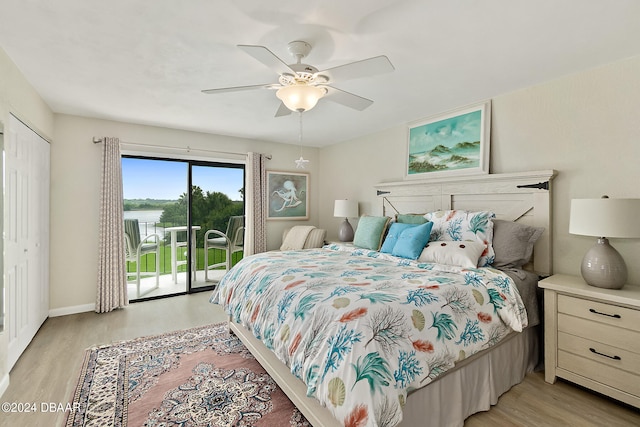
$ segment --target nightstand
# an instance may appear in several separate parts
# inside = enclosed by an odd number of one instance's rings
[[[553,384],[558,376],[636,407],[640,407],[640,287],[626,286],[619,290],[603,289],[587,285],[581,277],[559,274],[540,281],[539,286],[544,289],[545,351],[545,381]]]

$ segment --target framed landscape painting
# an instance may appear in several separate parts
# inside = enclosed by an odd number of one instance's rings
[[[309,202],[309,173],[273,171],[267,171],[267,199],[268,203],[267,212],[267,219],[278,220],[306,220],[310,217],[308,208]]]
[[[449,175],[485,174],[489,172],[490,129],[491,107],[490,100],[482,103],[469,106],[449,113],[411,124],[408,129],[407,160],[405,177],[409,179],[425,179]]]

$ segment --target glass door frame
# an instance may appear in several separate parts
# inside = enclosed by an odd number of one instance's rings
[[[243,180],[242,184],[243,194],[246,187],[246,171],[244,163],[229,163],[218,161],[188,160],[188,186],[189,190],[188,201],[188,219],[187,224],[190,231],[193,225],[192,210],[193,173],[193,166],[206,167],[215,167],[222,168],[243,169]],[[192,285],[191,274],[188,274],[187,285],[187,289],[186,293],[190,294],[205,291],[210,291],[214,290],[218,283],[194,288]],[[195,264],[197,269],[197,246],[195,246],[196,250],[196,254],[192,254],[191,250],[187,251],[187,266],[192,266],[192,256],[196,256]],[[189,232],[187,235],[187,241],[190,248],[194,247],[192,242],[193,234]],[[245,210],[245,200],[243,197],[243,213]],[[204,269],[208,268],[205,264]]]
[[[134,303],[147,301],[194,293],[214,290],[217,285],[215,283],[208,286],[192,287],[192,279],[191,268],[193,256],[196,256],[197,263],[197,246],[196,249],[196,254],[192,254],[193,243],[191,230],[193,225],[192,210],[192,197],[193,175],[192,170],[193,166],[226,168],[239,169],[243,169],[243,180],[242,184],[243,194],[246,187],[246,164],[243,162],[227,162],[219,160],[206,160],[184,159],[177,157],[160,157],[152,155],[134,154],[122,154],[121,159],[127,158],[132,159],[178,162],[186,164],[187,168],[187,182],[186,186],[187,200],[187,260],[186,290],[179,292],[169,294],[144,297],[130,300],[129,302]],[[245,201],[243,197],[243,212],[245,207]]]

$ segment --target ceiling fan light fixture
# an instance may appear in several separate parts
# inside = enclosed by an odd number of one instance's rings
[[[295,112],[303,112],[312,109],[317,103],[319,99],[326,95],[327,91],[325,88],[304,84],[292,84],[294,85],[285,86],[281,88],[276,92],[276,96],[284,103],[286,107]]]

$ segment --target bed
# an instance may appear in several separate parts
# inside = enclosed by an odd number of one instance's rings
[[[330,244],[320,249],[270,252],[247,257],[229,271],[212,296],[212,302],[223,304],[230,317],[229,328],[240,338],[313,426],[462,425],[465,418],[496,403],[498,397],[536,367],[538,356],[538,313],[536,291],[537,276],[551,274],[551,233],[550,184],[555,171],[461,177],[424,182],[383,183],[376,186],[383,215],[361,218],[358,228],[368,230],[367,222],[383,222],[379,244],[368,247],[368,240],[359,239],[357,228],[355,245]],[[509,238],[513,230],[536,230],[534,255],[531,263],[494,267],[498,260],[491,243],[500,223],[501,251],[511,253]],[[444,235],[457,220],[480,237],[480,243]],[[428,230],[429,245],[414,240],[425,233],[415,230]],[[384,218],[393,216],[396,221],[390,228]],[[424,217],[422,224],[401,225]],[[384,250],[393,235],[398,240]],[[453,241],[466,243],[454,249]]]

